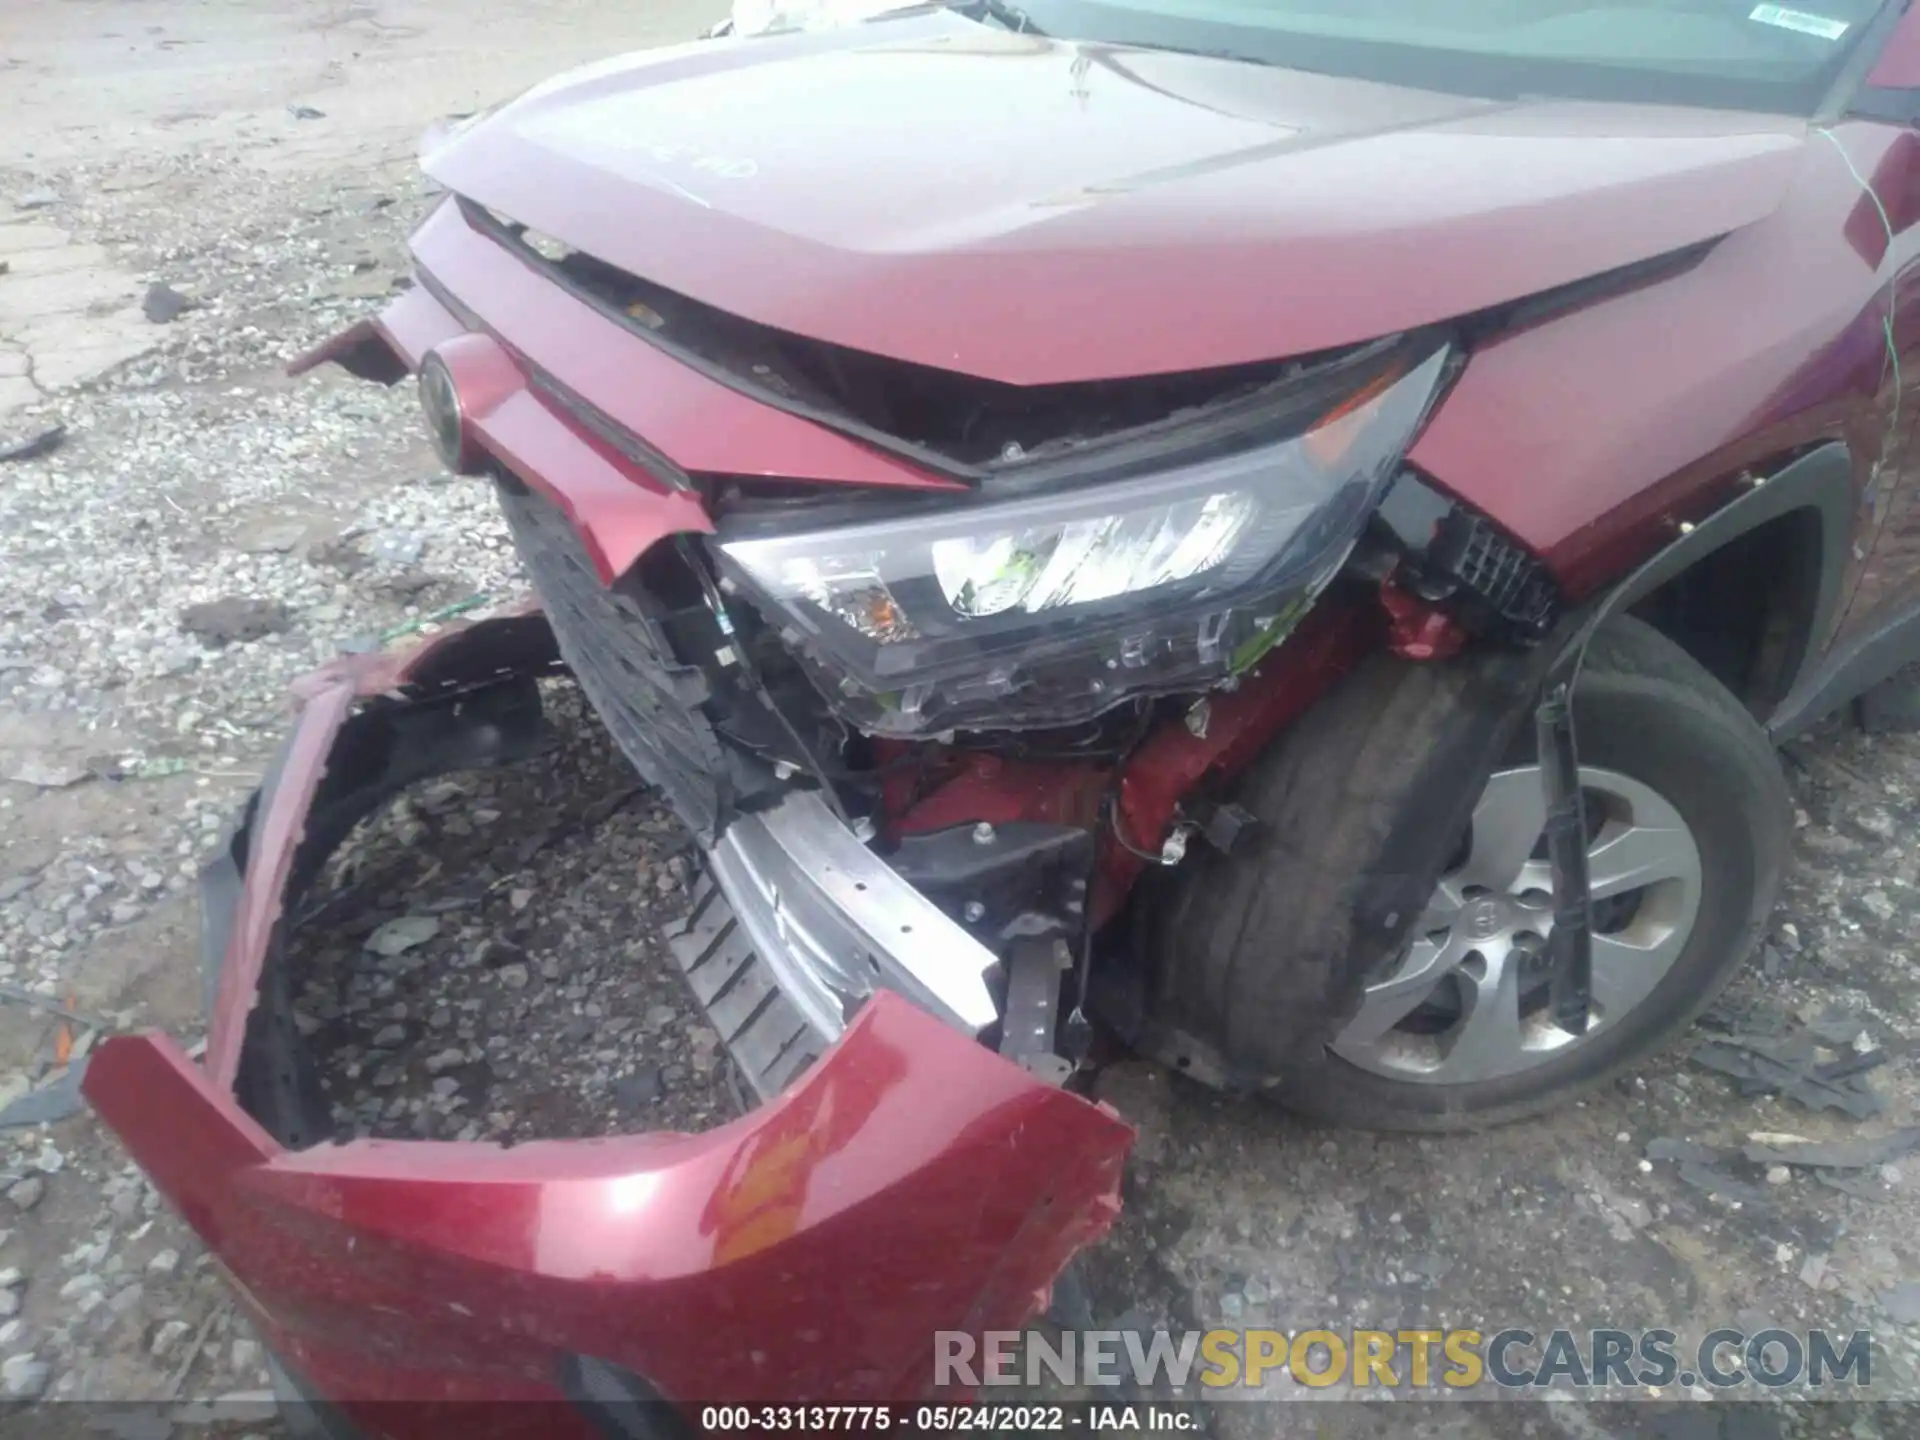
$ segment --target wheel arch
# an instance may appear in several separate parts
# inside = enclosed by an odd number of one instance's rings
[[[1685,529],[1620,583],[1600,605],[1605,616],[1630,613],[1669,636],[1746,704],[1760,723],[1770,726],[1816,671],[1844,606],[1853,524],[1853,462],[1846,444],[1834,440],[1786,460],[1771,471],[1758,467],[1747,472],[1740,495],[1703,520]]]
[[[1370,961],[1402,943],[1477,795],[1487,770],[1522,726],[1549,670],[1609,620],[1654,608],[1719,559],[1736,580],[1715,596],[1728,614],[1741,605],[1775,606],[1785,634],[1769,691],[1785,696],[1805,684],[1842,609],[1851,543],[1852,461],[1846,445],[1833,440],[1785,458],[1773,468],[1754,470],[1752,481],[1714,514],[1687,528],[1606,592],[1565,613],[1553,633],[1529,650],[1479,646],[1453,662],[1416,664],[1382,654],[1328,693],[1341,735],[1376,722],[1397,675],[1420,675],[1436,688],[1422,703],[1422,730],[1435,757],[1419,771],[1406,811],[1388,828],[1371,870],[1343,897],[1336,949],[1288,977],[1287,1031],[1295,1040],[1349,1012]],[[1208,1084],[1252,1091],[1274,1080],[1176,1006],[1182,979],[1136,949],[1097,980],[1106,1017],[1134,1047]],[[1788,585],[1771,585],[1781,577],[1724,563],[1756,555],[1755,545],[1792,555],[1796,574]],[[1333,784],[1322,765],[1297,765],[1300,793]],[[1311,748],[1313,711],[1278,744]],[[1769,705],[1728,686],[1763,728]],[[1377,787],[1371,785],[1352,801],[1377,802]]]

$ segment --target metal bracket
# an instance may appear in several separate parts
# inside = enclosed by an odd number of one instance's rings
[[[949,912],[958,916],[993,949],[1004,942],[1074,936],[1083,928],[1094,837],[1084,828],[1024,822],[995,825],[983,823],[903,836],[886,858],[897,874]]]
[[[1061,941],[1017,940],[1009,949],[1006,964],[1008,975],[1007,999],[999,1053],[1047,1084],[1060,1085],[1074,1072],[1074,1064],[1056,1052],[1055,1041],[1062,977],[1071,964],[1071,953]]]
[[[1221,803],[1203,810],[1197,817],[1201,836],[1213,849],[1224,855],[1231,855],[1259,834],[1261,823],[1252,813],[1237,804]]]

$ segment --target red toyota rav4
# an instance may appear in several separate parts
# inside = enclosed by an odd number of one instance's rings
[[[464,629],[411,656],[351,659],[308,684],[295,737],[208,881],[214,1029],[203,1065],[156,1039],[116,1040],[97,1055],[88,1094],[225,1261],[286,1366],[324,1394],[899,1398],[925,1391],[934,1328],[1016,1318],[1110,1214],[1126,1128],[1073,1093],[1095,1022],[1180,1071],[1345,1123],[1423,1129],[1506,1120],[1566,1100],[1670,1041],[1753,949],[1786,861],[1790,811],[1773,746],[1920,654],[1915,374],[1920,346],[1920,15],[1878,0],[1276,0],[984,0],[912,8],[849,27],[700,42],[601,64],[548,83],[430,149],[425,168],[450,193],[413,238],[417,287],[312,356],[388,384],[414,373],[442,456],[495,485],[542,608]],[[539,1146],[331,1143],[287,1011],[280,911],[346,826],[412,778],[516,754],[538,724],[536,675],[565,667],[710,861],[676,954],[763,1107],[712,1134]]]

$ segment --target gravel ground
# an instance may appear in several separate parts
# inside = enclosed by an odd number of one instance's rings
[[[287,958],[299,985],[295,1022],[310,1038],[340,1138],[515,1140],[591,1137],[641,1129],[703,1131],[747,1109],[746,1094],[660,938],[663,924],[685,913],[691,838],[647,793],[570,683],[561,683],[547,697],[557,739],[547,752],[523,764],[434,781],[402,798],[343,846],[315,894],[309,920]]]
[[[282,363],[404,284],[402,238],[430,200],[413,174],[410,139],[432,118],[472,109],[577,59],[693,33],[718,6],[655,7],[642,22],[611,1],[489,0],[450,16],[425,5],[151,0],[137,8],[78,0],[18,18],[0,45],[0,133],[24,138],[0,164],[0,286],[57,273],[63,328],[20,319],[22,290],[0,288],[0,445],[64,423],[61,449],[0,467],[0,986],[0,1100],[24,1091],[105,1030],[158,1024],[190,1044],[201,1034],[190,878],[281,734],[284,684],[319,660],[518,583],[490,497],[437,469],[410,397],[325,373],[288,381]],[[1868,1076],[1886,1108],[1866,1122],[1740,1091],[1680,1051],[1560,1117],[1444,1141],[1331,1133],[1201,1092],[1141,1064],[1115,1066],[1100,1086],[1143,1129],[1121,1228],[1089,1265],[1100,1323],[1445,1323],[1759,1328],[1762,1320],[1874,1330],[1881,1393],[1914,1394],[1916,1318],[1899,1287],[1920,1282],[1920,1155],[1822,1179],[1810,1169],[1716,1160],[1717,1196],[1662,1141],[1735,1148],[1760,1131],[1839,1140],[1916,1123],[1914,921],[1920,909],[1920,739],[1869,738],[1837,726],[1793,748],[1799,858],[1767,952],[1728,998],[1723,1024],[1784,1032],[1853,1016],[1890,1062]],[[596,1134],[639,1126],[707,1126],[734,1110],[736,1089],[666,960],[658,930],[682,902],[684,842],[560,686],[554,748],[522,767],[428,786],[366,827],[329,872],[326,923],[302,932],[298,1008],[316,1038],[341,1131],[403,1136]],[[0,1397],[260,1402],[263,1359],[196,1242],[96,1126],[84,1117],[0,1138]],[[1470,1405],[1382,1422],[1371,1405],[1315,1415],[1316,1434],[1600,1435],[1634,1433],[1614,1414],[1579,1407]],[[1806,1434],[1911,1434],[1904,1421],[1796,1404],[1720,1411]],[[72,1414],[42,1405],[0,1417],[6,1433],[55,1434]],[[1221,1421],[1226,1433],[1276,1433],[1296,1422],[1246,1410]],[[144,319],[154,283],[192,303],[165,323]],[[17,1000],[20,991],[88,1017],[78,1026]]]
[[[1891,1133],[1916,1121],[1915,879],[1920,877],[1920,737],[1869,737],[1837,724],[1785,753],[1798,801],[1797,861],[1765,949],[1685,1043],[1653,1064],[1559,1115],[1486,1134],[1440,1138],[1376,1136],[1312,1128],[1264,1105],[1228,1101],[1147,1065],[1125,1064],[1104,1074],[1100,1093],[1142,1127],[1120,1232],[1092,1258],[1096,1319],[1119,1328],[1159,1325],[1317,1327],[1330,1317],[1365,1327],[1674,1328],[1688,1345],[1716,1326],[1873,1331],[1876,1394],[1888,1400],[1920,1398],[1920,1316],[1906,1302],[1920,1267],[1920,1154],[1842,1172],[1750,1162],[1735,1152],[1758,1136],[1841,1142]],[[1736,1035],[1792,1034],[1810,1026],[1838,1044],[1822,1060],[1876,1048],[1888,1061],[1865,1077],[1885,1108],[1866,1121],[1776,1096],[1752,1097],[1689,1058],[1695,1046]],[[1779,1434],[1897,1436],[1920,1430],[1911,1407],[1729,1406],[1724,1440]],[[1561,1405],[1524,1420],[1488,1414],[1431,1423],[1436,1434],[1640,1434],[1639,1420],[1597,1413],[1590,1433]],[[1688,1183],[1673,1140],[1715,1151],[1715,1192]],[[1228,1433],[1275,1433],[1264,1411]],[[1706,1398],[1702,1385],[1665,1398]]]
[[[158,1025],[189,1045],[201,1037],[193,876],[284,732],[287,682],[336,654],[421,625],[445,607],[517,593],[519,580],[490,494],[437,466],[408,386],[386,391],[331,371],[289,380],[285,361],[373,309],[408,283],[403,239],[432,200],[412,160],[425,126],[505,97],[567,65],[637,45],[690,37],[720,13],[713,3],[649,7],[486,0],[463,6],[149,0],[137,9],[78,1],[9,17],[0,37],[0,346],[0,448],[64,425],[64,444],[42,458],[0,463],[0,984],[86,1017],[82,1026],[0,995],[0,1102],[41,1081],[107,1030]],[[304,995],[342,1128],[385,1134],[576,1134],[714,1123],[738,1102],[656,935],[686,876],[682,838],[642,794],[601,815],[607,789],[631,790],[597,729],[561,694],[554,749],[515,771],[459,778],[414,796],[356,837],[357,924],[307,952]],[[38,1435],[84,1429],[82,1412],[10,1400],[223,1400],[228,1426],[264,1434],[262,1354],[196,1241],[100,1129],[85,1118],[0,1136],[0,1431]],[[476,900],[467,891],[490,803],[547,844],[496,858],[511,883]],[[440,931],[417,949],[382,958],[357,944],[376,924],[434,906]]]

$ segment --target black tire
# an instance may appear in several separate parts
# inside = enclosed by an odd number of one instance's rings
[[[1428,823],[1448,763],[1447,736],[1473,719],[1460,711],[1472,690],[1445,666],[1411,665],[1378,655],[1347,678],[1242,777],[1233,798],[1265,822],[1260,843],[1244,856],[1199,855],[1143,895],[1137,929],[1148,997],[1134,1033],[1156,1057],[1207,1078],[1260,1087],[1287,1107],[1321,1120],[1364,1128],[1427,1131],[1480,1128],[1541,1112],[1592,1089],[1672,1041],[1752,954],[1770,912],[1788,851],[1792,810],[1776,756],[1766,736],[1737,699],[1679,647],[1641,622],[1621,619],[1594,639],[1574,700],[1581,763],[1620,771],[1650,786],[1676,807],[1693,831],[1702,856],[1701,903],[1689,943],[1647,999],[1591,1041],[1520,1075],[1450,1087],[1396,1080],[1352,1065],[1327,1049],[1357,1008],[1365,975],[1394,952],[1362,933],[1363,888],[1422,847],[1407,827]],[[1464,819],[1438,843],[1450,850],[1464,831]],[[1510,742],[1532,754],[1530,729]],[[1431,875],[1445,857],[1426,849]]]

